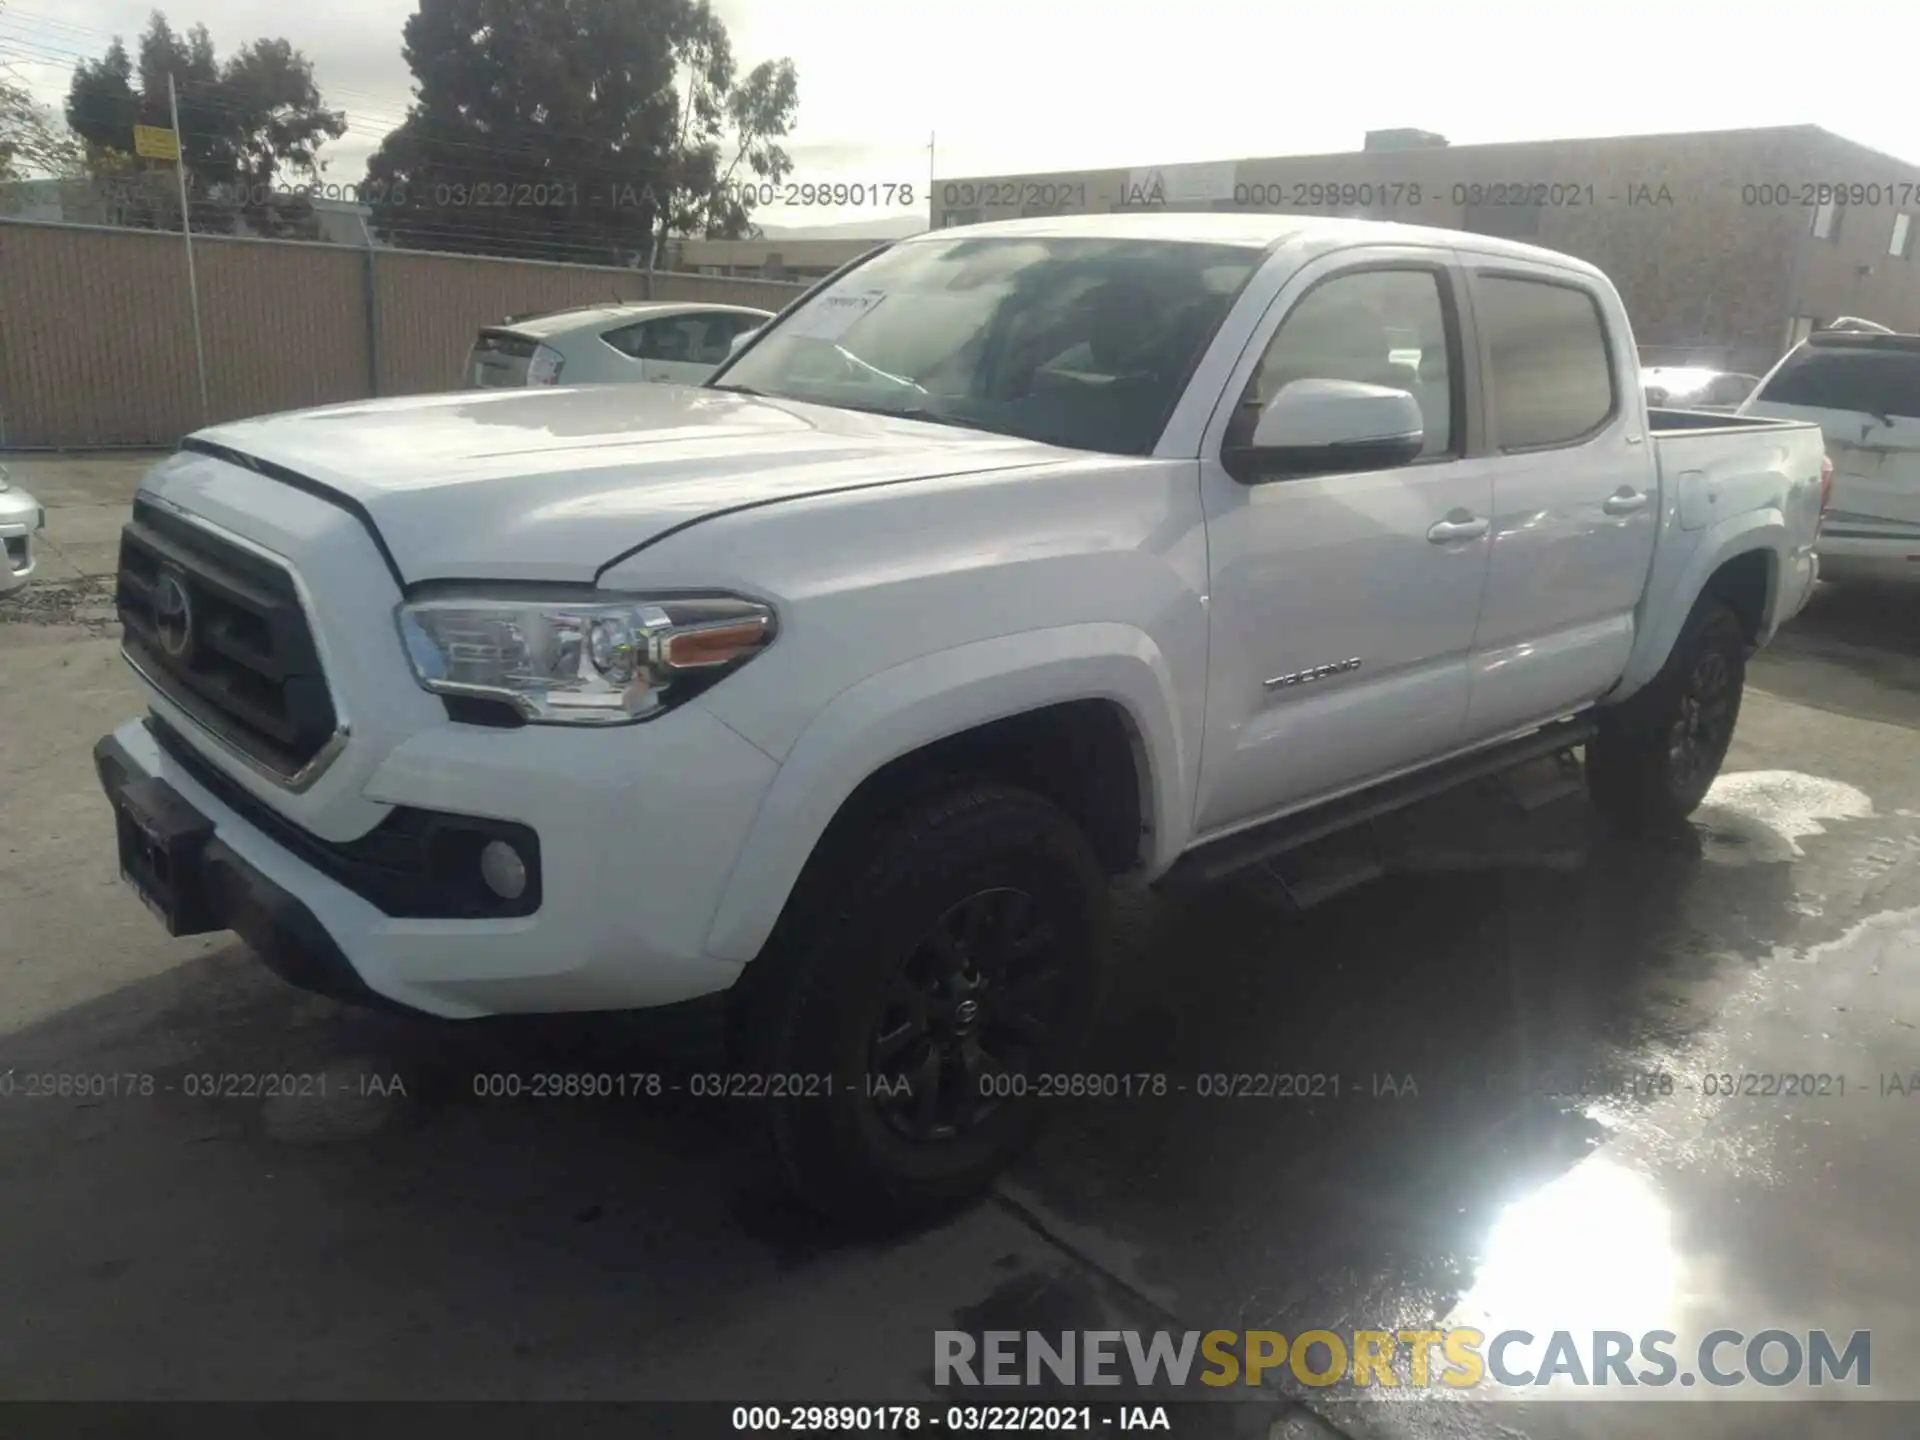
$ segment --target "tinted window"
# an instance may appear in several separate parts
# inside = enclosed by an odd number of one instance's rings
[[[1422,455],[1448,453],[1454,436],[1452,382],[1445,315],[1438,276],[1434,272],[1377,270],[1336,277],[1307,292],[1288,313],[1265,351],[1235,414],[1226,443],[1229,449],[1245,443],[1260,411],[1287,383],[1309,379],[1340,379],[1387,386],[1411,392],[1421,404],[1425,437]]]
[[[731,343],[737,335],[753,330],[764,322],[755,316],[724,313],[716,313],[706,317],[705,348],[706,363],[718,364],[726,359],[730,352]]]
[[[641,359],[712,364],[716,365],[726,358],[728,341],[733,331],[723,326],[734,318],[730,316],[682,315],[640,323],[604,333],[601,339],[623,353]]]
[[[1258,247],[1117,238],[970,236],[962,230],[917,239],[879,253],[807,299],[730,364],[716,382],[797,400],[959,424],[1091,451],[1139,455],[1151,452],[1196,363],[1264,254]]]
[[[1596,303],[1585,290],[1555,283],[1480,275],[1474,283],[1476,321],[1486,339],[1494,417],[1494,445],[1504,450],[1570,443],[1593,431],[1613,412],[1615,398],[1604,328]]]
[[[1756,398],[1762,402],[1855,412],[1870,415],[1920,417],[1920,353],[1894,350],[1837,350],[1803,345],[1791,355]]]

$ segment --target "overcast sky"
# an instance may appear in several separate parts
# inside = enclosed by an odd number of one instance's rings
[[[1920,163],[1920,120],[1901,70],[1913,25],[1899,0],[1841,0],[1769,14],[1750,3],[1513,4],[1503,0],[1287,5],[1236,0],[1134,0],[1132,6],[1045,0],[720,0],[742,67],[767,57],[791,56],[801,80],[793,180],[915,183],[916,208],[924,211],[929,132],[937,132],[936,175],[973,176],[1358,149],[1365,129],[1416,125],[1463,143],[1809,123]],[[348,112],[350,134],[329,149],[328,180],[357,181],[381,133],[403,117],[412,79],[399,53],[401,27],[415,0],[191,0],[166,7],[177,29],[205,22],[221,55],[262,35],[284,36],[311,58],[327,103]],[[62,101],[74,59],[96,56],[116,33],[134,42],[152,6],[135,0],[0,0],[0,56],[50,101]],[[874,211],[760,212],[768,224],[833,223],[873,217]],[[1835,55],[1877,55],[1884,47],[1893,68],[1878,78]],[[1797,47],[1784,19],[1818,31]]]

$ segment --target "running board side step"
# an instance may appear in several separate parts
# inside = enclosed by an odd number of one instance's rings
[[[1180,858],[1156,884],[1156,888],[1175,895],[1200,889],[1322,840],[1456,788],[1580,746],[1593,736],[1597,727],[1590,717],[1562,721],[1511,741],[1450,760],[1197,847]]]

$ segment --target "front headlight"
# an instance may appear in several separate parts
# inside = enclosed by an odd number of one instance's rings
[[[521,599],[457,594],[401,604],[396,613],[401,637],[420,684],[434,693],[503,701],[531,722],[590,725],[627,723],[651,717],[699,692],[764,650],[777,633],[774,611],[763,603],[731,595],[652,597],[598,594],[588,598],[545,598],[533,594]]]

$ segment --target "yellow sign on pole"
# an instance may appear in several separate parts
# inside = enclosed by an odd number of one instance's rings
[[[140,157],[163,160],[179,161],[180,156],[178,135],[173,129],[135,124],[133,128],[135,152]]]

